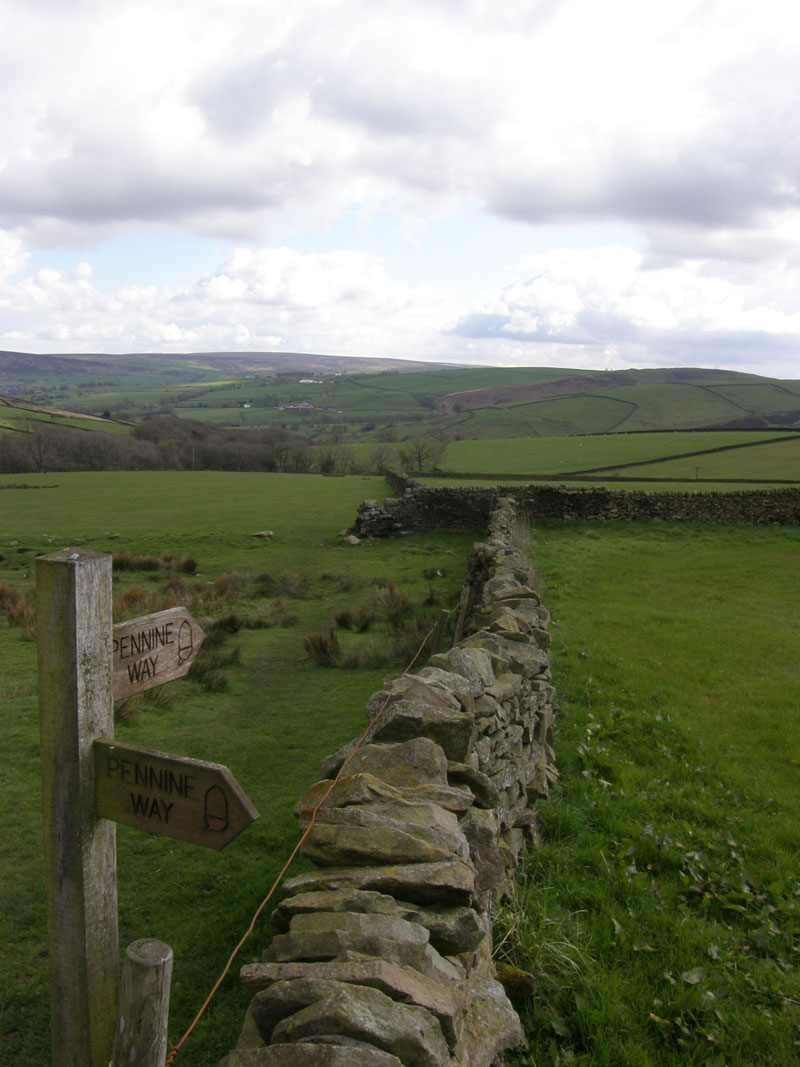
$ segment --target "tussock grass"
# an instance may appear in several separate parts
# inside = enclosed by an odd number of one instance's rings
[[[366,605],[362,605],[354,610],[353,615],[353,626],[358,633],[364,633],[368,631],[374,622],[376,617],[376,613],[372,606]]]
[[[6,582],[0,582],[0,614],[4,615],[11,626],[19,628],[27,640],[35,640],[37,631],[36,625],[35,608],[26,596],[16,587]]]
[[[197,567],[197,562],[193,557],[189,556],[181,558],[173,554],[165,553],[159,557],[152,555],[135,555],[128,552],[113,553],[112,560],[112,567],[115,571],[156,572],[195,574]]]
[[[315,665],[323,667],[333,667],[339,663],[341,655],[341,648],[335,632],[332,628],[327,633],[321,632],[314,632],[305,638],[303,644],[308,656]]]
[[[396,629],[414,614],[415,606],[410,596],[389,580],[375,597],[373,601],[375,612],[386,619],[392,627]]]
[[[318,666],[330,667],[337,666],[347,669],[371,669],[408,666],[413,660],[419,668],[435,650],[423,648],[439,617],[430,609],[440,602],[440,594],[429,585],[425,596],[418,601],[387,577],[372,581],[379,589],[369,600],[355,607],[348,606],[338,609],[333,616],[333,622],[340,630],[349,632],[341,644],[333,625],[328,632],[314,632],[304,639],[304,646],[312,662]],[[372,633],[369,640],[358,637],[368,632]],[[455,597],[455,590],[450,588],[451,596]]]
[[[310,581],[306,575],[290,572],[284,572],[277,578],[276,589],[280,596],[289,597],[302,600],[307,599],[311,596],[311,585]]]

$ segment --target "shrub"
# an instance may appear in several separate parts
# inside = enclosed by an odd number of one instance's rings
[[[391,657],[384,646],[375,642],[371,642],[365,646],[354,648],[349,651],[342,662],[342,666],[347,669],[375,669],[389,666],[391,662]]]
[[[254,584],[259,594],[263,596],[271,595],[275,592],[276,583],[274,578],[269,572],[264,572],[254,576]]]
[[[310,595],[310,583],[306,576],[289,572],[285,572],[278,577],[277,588],[277,592],[281,595],[288,596],[298,599],[307,599]]]
[[[20,628],[27,639],[33,641],[36,637],[36,621],[34,608],[23,594],[14,587],[6,583],[0,583],[0,610],[7,618],[10,625]]]
[[[335,666],[341,655],[341,651],[338,639],[332,627],[328,633],[314,632],[304,639],[304,647],[310,658],[317,666],[331,667]]]
[[[346,608],[337,610],[334,616],[334,620],[338,626],[344,629],[353,629],[353,614],[351,610]]]
[[[223,633],[229,636],[239,632],[246,624],[246,619],[234,612],[229,613],[229,614],[214,621],[210,629],[210,633]]]
[[[112,569],[119,571],[132,571],[151,572],[160,571],[168,573],[172,573],[179,570],[187,574],[194,574],[197,569],[197,562],[191,557],[185,557],[181,559],[175,555],[166,553],[159,557],[151,555],[133,555],[129,552],[115,553],[112,557]]]
[[[233,587],[233,581],[229,574],[224,574],[217,578],[214,584],[215,591],[220,595],[225,596],[229,594]]]
[[[135,607],[139,607],[145,603],[150,599],[150,594],[140,586],[131,586],[122,593],[115,605],[122,614]]]
[[[125,553],[115,553],[112,557],[112,569],[126,571],[158,571],[161,567],[161,562],[156,556],[134,556],[127,552]]]
[[[165,584],[166,591],[171,594],[181,594],[184,590],[184,582],[178,574],[172,574]]]
[[[433,624],[430,620],[420,617],[404,623],[397,628],[391,642],[391,654],[392,660],[397,666],[409,667],[413,664],[415,670],[422,668],[432,653],[426,646],[426,641],[431,631]]]
[[[358,633],[363,633],[367,631],[375,620],[375,612],[370,606],[362,606],[357,608],[353,615],[353,626]]]
[[[218,691],[226,688],[228,684],[228,678],[222,668],[238,663],[240,659],[241,651],[238,646],[225,653],[219,646],[221,641],[212,641],[210,644],[205,640],[197,657],[191,666],[188,677],[197,682],[207,690]]]
[[[396,628],[414,613],[414,603],[408,595],[396,587],[393,582],[388,582],[384,588],[377,594],[374,601],[377,612],[385,617],[390,624]]]

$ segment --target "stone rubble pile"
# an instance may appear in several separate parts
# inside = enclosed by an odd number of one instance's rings
[[[513,502],[504,498],[491,516],[487,541],[474,545],[458,611],[457,643],[417,673],[393,679],[368,702],[369,729],[362,744],[351,743],[322,762],[321,777],[294,809],[304,829],[334,778],[342,773],[315,819],[303,851],[317,867],[284,883],[287,895],[273,915],[274,937],[261,962],[243,967],[242,979],[252,998],[239,1044],[222,1062],[225,1067],[491,1067],[506,1049],[524,1044],[521,1022],[496,977],[492,957],[492,906],[510,883],[524,847],[537,841],[535,805],[556,775],[552,743],[555,696],[548,662],[548,612],[541,606],[524,552],[515,545],[516,517]]]

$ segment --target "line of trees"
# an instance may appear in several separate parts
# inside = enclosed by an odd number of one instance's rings
[[[132,435],[118,436],[94,430],[88,431],[31,421],[18,432],[0,433],[0,473],[14,473],[100,470],[214,470],[307,472],[313,467],[314,458],[310,447],[304,439],[280,429],[270,429],[246,431],[222,429],[167,416],[147,419],[136,427]]]
[[[379,473],[398,465],[408,470],[419,472],[444,463],[447,441],[417,437],[394,445],[379,442],[369,458],[358,460],[356,451],[337,441],[313,448],[308,439],[281,428],[231,429],[165,415],[151,417],[136,426],[130,435],[111,435],[98,430],[87,431],[29,419],[18,432],[0,432],[0,474],[108,470],[215,470],[336,474]]]

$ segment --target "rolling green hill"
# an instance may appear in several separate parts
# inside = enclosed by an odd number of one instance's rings
[[[349,440],[385,439],[388,424],[397,439],[416,435],[424,422],[424,432],[455,438],[553,437],[585,434],[682,429],[791,427],[800,424],[800,384],[731,371],[696,368],[666,368],[600,372],[559,368],[523,367],[466,367],[291,353],[231,353],[45,356],[0,352],[0,392],[47,407],[94,415],[107,412],[122,420],[138,420],[154,414],[172,414],[222,426],[245,427],[276,424],[297,427],[314,439],[323,438],[334,422]]]
[[[428,469],[488,476],[592,476],[625,479],[716,480],[800,481],[793,441],[777,449],[777,438],[800,430],[800,384],[731,371],[696,368],[634,369],[602,372],[540,367],[463,367],[288,353],[211,353],[159,356],[154,354],[45,356],[0,352],[0,432],[98,430],[120,439],[133,434],[138,444],[106,450],[73,448],[66,469],[117,468],[312,470],[332,473],[400,466],[419,473]],[[24,449],[16,448],[23,465],[15,469],[11,448],[0,462],[4,470],[27,469]],[[38,449],[34,469],[48,470]],[[769,439],[769,450],[751,447]],[[53,445],[48,463],[60,450]]]
[[[113,419],[61,409],[51,408],[15,398],[0,395],[0,430],[21,431],[28,431],[48,426],[53,427],[57,426],[91,431],[96,430],[116,435],[130,433],[131,425]]]

